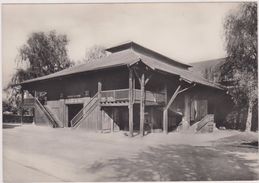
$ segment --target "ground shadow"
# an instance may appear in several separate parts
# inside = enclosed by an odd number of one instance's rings
[[[255,137],[246,133],[242,133],[242,134],[235,135],[230,137],[223,138],[213,142],[214,146],[218,147],[217,148],[217,149],[230,151],[233,152],[239,152],[243,153],[250,152],[257,153],[258,151],[258,138],[257,136]]]
[[[100,176],[97,181],[201,181],[244,180],[255,180],[258,178],[256,173],[250,170],[248,163],[257,163],[251,160],[246,160],[232,154],[226,153],[211,147],[197,147],[186,145],[172,145],[168,146],[162,145],[161,146],[148,148],[148,151],[142,152],[129,159],[121,158],[112,159],[106,162],[96,162],[86,169],[91,173],[100,173]],[[107,175],[99,172],[111,171],[111,168],[113,171]]]
[[[243,143],[241,144],[243,145],[251,146],[257,148],[258,148],[258,141],[251,141],[253,142]]]

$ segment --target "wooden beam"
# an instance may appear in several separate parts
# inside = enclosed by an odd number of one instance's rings
[[[21,89],[21,107],[20,105],[21,109],[21,124],[23,124],[23,112],[24,98],[24,91],[25,90]]]
[[[134,101],[133,96],[133,73],[131,68],[129,71],[129,103],[128,107],[129,111],[129,128],[130,136],[133,137],[133,99]]]
[[[134,67],[133,70],[139,81],[139,83],[141,83],[141,79],[136,70],[135,69]]]
[[[104,122],[105,120],[105,111],[103,110],[101,110],[101,118]],[[103,125],[101,125],[101,133],[103,133],[103,129],[104,131],[103,126]]]
[[[151,116],[151,133],[155,132],[154,131],[153,126],[154,128],[155,120],[155,116],[153,115],[155,115],[154,111],[154,107],[151,107],[150,116],[151,114],[150,118]]]
[[[173,95],[169,101],[165,109],[167,110],[171,105],[174,100],[178,94],[181,87],[181,85],[179,85],[175,91]]]
[[[101,82],[98,82],[98,98],[100,99],[101,98],[102,84]]]
[[[166,106],[163,111],[163,132],[167,134],[168,132],[168,109],[171,105],[174,100],[178,94],[179,91],[181,87],[181,85],[179,85],[175,91],[173,95],[170,100]]]
[[[167,106],[168,100],[168,92],[167,83],[165,81],[165,86],[164,90],[165,96],[165,103]]]
[[[96,129],[98,132],[99,128],[98,130],[99,125],[101,130],[102,128],[102,118],[101,103],[101,98],[102,84],[101,82],[98,82],[98,93],[97,95],[98,99],[97,99],[99,103],[98,106],[98,118],[96,126]]]
[[[111,131],[113,134],[114,130],[114,112],[112,108],[111,111],[112,109],[111,116],[111,120],[110,118],[111,126]]]
[[[167,134],[168,132],[168,110],[164,110],[163,113],[163,132]]]
[[[133,99],[133,105],[135,101],[135,87],[136,89],[135,84],[136,86],[135,76],[133,72],[132,74],[132,86],[133,90],[132,93],[133,91],[132,95]]]
[[[185,88],[179,91],[178,94],[179,94],[197,85],[195,84],[197,83],[193,83],[190,87]]]
[[[144,115],[145,111],[145,102],[144,104],[145,100],[145,76],[146,75],[142,74],[141,79],[141,84],[140,82],[141,88],[141,93],[140,108],[140,135],[143,136],[144,136],[144,129],[145,113]]]
[[[145,85],[148,83],[152,76],[153,75],[149,75],[149,76],[145,81]]]
[[[107,106],[105,107],[111,106],[115,106],[113,107],[118,106],[127,106],[130,104],[127,102],[121,102],[123,103],[116,102],[113,102],[109,103],[101,103],[101,105],[99,105],[104,107]]]
[[[35,90],[34,93],[34,102],[33,115],[33,124],[36,124],[36,115],[35,117],[36,111],[35,113],[36,109],[36,105],[35,103],[36,101],[35,100],[37,96],[37,92]]]
[[[184,97],[184,117],[187,122],[188,120],[189,126],[190,124],[190,115],[191,111],[190,104],[191,106],[190,99],[190,95],[189,94],[185,94]]]

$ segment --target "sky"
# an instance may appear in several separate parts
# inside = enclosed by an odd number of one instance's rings
[[[15,60],[18,53],[18,49],[25,44],[31,32],[56,30],[57,33],[65,34],[69,37],[68,52],[69,58],[75,61],[79,61],[83,59],[87,50],[95,45],[101,45],[107,47],[128,41],[133,41],[167,56],[175,60],[186,63],[196,62],[206,60],[225,57],[224,44],[223,23],[225,17],[229,12],[237,7],[238,3],[139,3],[135,4],[131,3],[125,4],[24,4],[6,4],[2,5],[2,67],[3,71],[2,80],[3,89],[10,80],[17,67]]]

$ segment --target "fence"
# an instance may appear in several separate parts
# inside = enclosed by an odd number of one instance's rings
[[[8,114],[3,114],[3,123],[21,123],[21,119],[23,123],[32,123],[33,121],[33,116],[25,116],[21,117],[20,115]]]

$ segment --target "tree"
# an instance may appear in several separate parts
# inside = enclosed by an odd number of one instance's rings
[[[13,87],[9,85],[9,86],[4,89],[4,91],[6,95],[7,100],[4,102],[8,103],[9,106],[11,106],[12,112],[16,114],[18,111],[20,107],[21,99],[21,88],[19,86],[15,86]]]
[[[107,56],[107,52],[106,52],[104,47],[102,46],[100,46],[96,45],[92,47],[87,51],[86,52],[85,58],[82,60],[85,62],[93,61],[101,58]]]
[[[4,100],[2,102],[2,111],[5,112],[12,112],[13,110],[12,106],[9,104],[10,103]]]
[[[13,76],[11,82],[7,88],[6,91],[10,90],[8,99],[10,103],[12,103],[18,107],[20,102],[20,88],[14,87],[10,87],[14,84],[16,84],[26,80],[50,74],[64,69],[69,67],[73,65],[73,64],[68,57],[67,52],[68,39],[66,35],[58,34],[54,31],[46,32],[40,32],[32,33],[29,37],[26,43],[22,45],[17,56],[16,61],[18,65],[17,71]]]
[[[254,2],[247,3],[242,3],[236,11],[232,12],[226,17],[224,25],[225,35],[226,48],[227,56],[226,61],[221,67],[221,78],[227,78],[236,81],[235,86],[232,90],[232,93],[235,100],[236,105],[245,105],[248,111],[246,123],[246,131],[251,130],[252,109],[255,104],[257,100],[257,93],[258,89],[257,82],[258,81],[257,66],[257,4]]]
[[[73,64],[69,59],[67,53],[67,48],[68,40],[66,35],[58,34],[54,30],[47,33],[43,32],[32,33],[26,43],[19,49],[19,53],[17,57],[17,63],[26,68],[20,68],[19,67],[12,80],[14,82],[20,82],[27,79],[30,79],[50,74],[64,69],[69,67]]]

